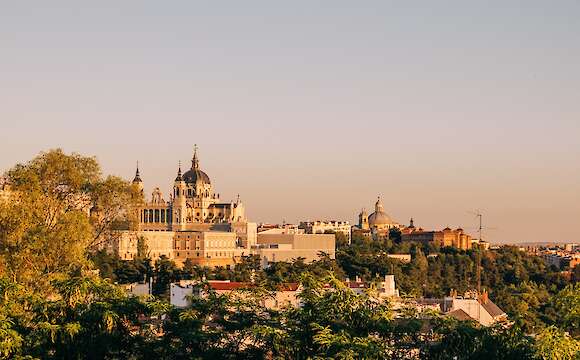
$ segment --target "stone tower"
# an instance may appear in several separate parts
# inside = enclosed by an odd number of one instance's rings
[[[173,202],[172,211],[173,209],[173,230],[184,230],[185,228],[187,217],[187,209],[186,188],[186,184],[182,176],[181,167],[180,163],[177,176],[174,183]]]
[[[137,187],[141,194],[143,194],[144,188],[142,179],[140,177],[139,165],[137,161],[136,173],[134,178],[132,182],[133,185]]]
[[[359,228],[363,230],[367,230],[369,229],[368,214],[366,210],[367,209],[362,208],[361,212],[359,215]]]

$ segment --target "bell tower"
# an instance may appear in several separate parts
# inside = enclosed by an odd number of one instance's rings
[[[367,230],[369,229],[368,216],[367,210],[363,208],[361,211],[361,213],[359,215],[359,228],[363,230]]]
[[[172,226],[172,230],[184,230],[186,222],[187,216],[187,209],[186,194],[187,196],[186,184],[183,178],[181,170],[181,162],[178,169],[178,173],[174,183],[173,202],[172,210],[173,212],[172,217],[173,221]]]
[[[139,164],[137,161],[137,164],[135,176],[132,182],[133,185],[137,187],[141,194],[143,194],[144,188],[142,179],[140,177]]]

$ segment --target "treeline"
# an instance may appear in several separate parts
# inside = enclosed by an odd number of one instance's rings
[[[123,261],[102,251],[91,257],[102,276],[120,284],[145,281],[153,277],[153,293],[157,296],[168,299],[169,284],[183,279],[206,280],[225,280],[260,283],[271,289],[284,282],[298,282],[302,273],[309,272],[322,277],[331,271],[337,278],[354,280],[357,276],[370,282],[394,273],[397,285],[403,297],[444,298],[453,289],[460,294],[477,287],[477,254],[473,251],[464,251],[451,248],[439,249],[429,245],[407,243],[399,245],[388,240],[374,241],[363,238],[354,238],[351,245],[344,244],[337,249],[336,261],[321,253],[320,260],[307,265],[301,258],[290,263],[278,262],[265,269],[261,269],[259,257],[248,256],[230,269],[223,267],[210,268],[197,266],[187,260],[182,268],[168,259],[162,258],[154,263],[142,255],[131,261]],[[569,280],[557,269],[546,266],[541,258],[529,255],[513,247],[504,247],[497,250],[481,252],[481,286],[488,290],[491,299],[503,309],[527,333],[533,334],[548,326],[562,323],[561,313],[554,304],[553,297],[571,282],[576,283],[578,279]],[[388,257],[389,253],[405,251],[412,255],[412,262],[405,264],[399,260]]]
[[[48,298],[3,278],[0,282],[0,354],[6,358],[29,359],[315,359],[328,358],[351,359],[574,359],[580,349],[580,343],[555,326],[545,328],[534,337],[525,334],[519,326],[484,328],[470,322],[462,322],[432,314],[417,314],[410,308],[396,312],[388,301],[379,301],[371,290],[358,296],[332,275],[321,278],[310,273],[303,273],[301,279],[302,289],[300,297],[303,306],[274,310],[263,307],[263,300],[273,294],[264,286],[253,286],[220,296],[206,287],[207,296],[191,298],[191,307],[183,309],[172,308],[167,302],[150,297],[130,297],[116,286],[95,276],[75,276],[70,274],[52,282],[52,296]],[[558,296],[562,303],[570,305],[571,293],[580,291],[578,286]]]

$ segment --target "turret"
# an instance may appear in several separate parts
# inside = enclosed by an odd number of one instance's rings
[[[367,230],[369,229],[368,218],[368,214],[366,210],[367,209],[362,208],[361,212],[359,215],[359,228],[363,230]]]
[[[186,183],[183,178],[181,168],[181,163],[179,163],[178,173],[174,183],[173,200],[173,225],[179,229],[179,230],[183,230],[184,226],[186,222],[187,213],[186,212],[187,208],[186,203]]]
[[[137,161],[137,164],[135,176],[132,182],[133,185],[137,187],[140,192],[143,193],[144,188],[142,179],[140,177],[139,165]]]

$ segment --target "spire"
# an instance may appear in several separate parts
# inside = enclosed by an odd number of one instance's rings
[[[198,148],[196,143],[194,146],[194,152],[192,160],[192,169],[198,169],[199,167],[199,160],[197,154],[197,152]]]
[[[410,222],[409,228],[415,228],[414,223],[414,219],[412,218],[411,217]]]
[[[177,176],[175,180],[176,182],[179,181],[183,181],[181,167],[181,161],[179,161],[179,165],[178,172]]]
[[[135,176],[133,180],[133,183],[142,182],[141,178],[140,177],[139,167],[139,163],[137,160],[137,164]]]
[[[379,195],[376,203],[375,206],[375,212],[377,213],[384,212],[384,207],[381,200],[380,196]]]

